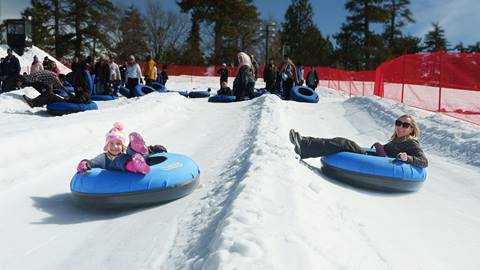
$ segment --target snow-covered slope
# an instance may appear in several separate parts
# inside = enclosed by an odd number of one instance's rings
[[[19,60],[21,68],[21,73],[25,72],[30,73],[30,68],[33,61],[33,57],[36,55],[41,63],[46,55],[50,60],[54,60],[61,73],[68,74],[71,70],[49,54],[39,48],[33,45],[32,48],[26,48],[24,53],[21,57],[14,52],[14,54]],[[0,57],[6,57],[7,53],[8,45],[0,44]]]
[[[319,88],[320,101],[317,105],[280,100],[277,96],[268,95],[246,102],[226,104],[208,103],[206,99],[187,99],[175,93],[153,93],[140,98],[98,102],[99,110],[56,117],[48,116],[43,108],[31,109],[22,100],[21,95],[37,96],[35,89],[28,88],[0,95],[0,178],[0,269],[370,269],[478,269],[480,258],[474,254],[480,247],[480,162],[480,128],[451,118],[415,109],[373,97],[347,98],[330,89]],[[69,183],[79,160],[93,157],[102,151],[104,136],[115,121],[124,122],[127,131],[139,131],[148,143],[164,144],[169,151],[188,155],[199,164],[201,171],[200,185],[191,195],[167,204],[134,210],[106,212],[87,210],[75,206],[70,199]],[[295,127],[302,135],[324,137],[344,136],[368,147],[375,141],[384,142],[390,137],[396,117],[405,113],[414,115],[422,130],[422,145],[429,160],[427,181],[420,191],[408,194],[386,194],[354,188],[331,179],[321,173],[319,159],[298,160],[288,139],[288,130]],[[172,76],[168,88],[176,90],[217,90],[218,78],[206,77]]]

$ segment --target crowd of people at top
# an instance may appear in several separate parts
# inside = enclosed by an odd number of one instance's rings
[[[162,69],[159,73],[158,65],[150,55],[146,57],[145,62],[144,75],[134,55],[130,55],[123,64],[118,65],[113,57],[100,56],[96,61],[91,55],[83,59],[79,56],[75,56],[71,64],[72,73],[62,75],[55,61],[45,57],[42,63],[35,55],[30,68],[30,74],[24,73],[20,75],[20,62],[9,48],[6,57],[2,59],[0,67],[0,83],[4,92],[28,86],[35,88],[41,95],[34,98],[24,97],[25,101],[32,107],[39,107],[54,102],[86,103],[90,101],[91,88],[89,75],[92,77],[96,95],[114,95],[116,86],[124,86],[129,89],[132,97],[134,88],[139,84],[151,85],[155,82],[165,85],[168,80],[167,65],[163,65]],[[263,75],[266,90],[272,93],[280,93],[284,99],[290,99],[290,89],[297,85],[303,85],[305,80],[308,87],[315,89],[318,84],[318,76],[313,65],[305,77],[303,65],[296,66],[288,56],[283,59],[282,64],[277,67],[273,58],[264,66]],[[239,51],[237,55],[238,67],[232,90],[228,86],[229,71],[225,63],[217,72],[220,76],[220,89],[216,94],[223,95],[234,95],[238,101],[255,97],[255,83],[259,76],[259,65],[254,55]],[[63,97],[54,92],[59,91],[65,91],[67,96]],[[65,85],[73,87],[73,92],[68,91]]]
[[[114,89],[118,86],[126,86],[133,94],[133,88],[137,85],[143,83],[149,85],[156,82],[166,85],[168,78],[167,65],[163,65],[161,72],[157,68],[157,64],[149,55],[146,59],[145,76],[142,75],[142,71],[134,56],[130,55],[127,61],[119,66],[113,57],[108,57],[102,56],[95,61],[93,57],[89,56],[83,59],[79,56],[75,56],[71,64],[71,72],[67,74],[62,74],[55,61],[48,58],[46,55],[42,63],[35,54],[28,73],[20,74],[21,70],[20,61],[13,53],[12,49],[8,48],[6,57],[0,59],[0,92],[6,92],[30,86],[39,92],[39,96],[32,98],[22,95],[26,103],[32,107],[40,107],[55,102],[84,103],[90,102],[90,96],[93,90],[90,81],[92,77],[96,95],[115,95]],[[67,95],[58,95],[58,91],[63,91]],[[66,87],[70,85],[70,89]]]
[[[265,83],[265,89],[269,92],[274,94],[279,93],[286,100],[290,99],[290,89],[295,86],[305,84],[314,90],[318,86],[319,78],[314,66],[311,66],[309,72],[304,77],[304,67],[300,63],[297,67],[287,55],[282,64],[277,67],[275,63],[274,58],[270,58],[268,63],[264,66],[263,75],[263,79]],[[239,65],[238,70],[233,85],[233,90],[228,87],[229,70],[224,62],[221,67],[217,72],[220,77],[220,90],[216,92],[219,95],[232,95],[236,96],[236,100],[244,100],[245,96],[251,98],[254,93],[254,85],[259,76],[259,66],[253,55],[249,55],[241,51],[237,56]]]

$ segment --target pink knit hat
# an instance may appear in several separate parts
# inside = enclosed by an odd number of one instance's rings
[[[125,147],[126,138],[125,134],[122,132],[124,128],[123,124],[119,122],[115,122],[113,125],[113,128],[108,131],[106,135],[106,142],[104,147],[104,151],[107,151],[107,146],[110,141],[116,140],[120,140]]]

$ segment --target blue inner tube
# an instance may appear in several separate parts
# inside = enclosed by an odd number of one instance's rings
[[[174,200],[187,195],[193,191],[199,182],[200,170],[196,163],[188,157],[183,155],[171,153],[161,153],[150,155],[146,160],[152,170],[147,175],[95,168],[88,171],[88,174],[76,173],[71,180],[70,187],[74,201],[83,205],[101,208],[131,207],[162,203]]]
[[[260,97],[261,96],[267,92],[265,89],[255,89],[255,90],[254,92],[256,97]]]
[[[314,103],[318,103],[319,99],[319,97],[317,93],[312,89],[308,87],[304,86],[294,86],[290,91],[290,98],[295,101],[300,102]]]
[[[188,97],[188,91],[183,91],[171,90],[167,90],[167,92],[171,93],[169,92],[177,93],[185,97]]]
[[[226,103],[233,102],[237,99],[236,98],[235,96],[219,95],[215,95],[217,96],[213,96],[208,99],[208,102],[219,103]]]
[[[98,106],[95,102],[83,103],[76,103],[58,102],[54,102],[56,103],[51,103],[47,105],[47,112],[52,115],[60,116],[61,115],[79,112],[90,110],[98,110]]]
[[[356,186],[386,192],[410,192],[417,191],[423,184],[427,175],[426,169],[422,168],[400,161],[391,158],[359,154],[348,152],[342,152],[326,156],[321,158],[322,165],[322,171],[326,174],[340,181]]]
[[[210,91],[191,91],[193,92],[189,92],[188,95],[191,98],[203,98],[210,97]]]
[[[118,86],[118,92],[122,95],[126,97],[129,97],[130,91],[129,89],[123,86]]]
[[[153,87],[146,85],[140,85],[140,84],[134,87],[133,92],[134,96],[138,97],[139,96],[143,96],[145,95],[156,91]]]
[[[167,92],[167,91],[166,87],[162,84],[158,82],[153,82],[151,83],[151,87],[153,87],[156,91],[161,92]]]

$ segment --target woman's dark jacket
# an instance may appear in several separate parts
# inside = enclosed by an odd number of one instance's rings
[[[238,72],[233,84],[233,92],[236,97],[236,100],[244,100],[245,96],[247,96],[251,99],[255,98],[254,90],[255,80],[252,69],[248,66],[246,65],[242,65],[244,66],[241,66]]]

